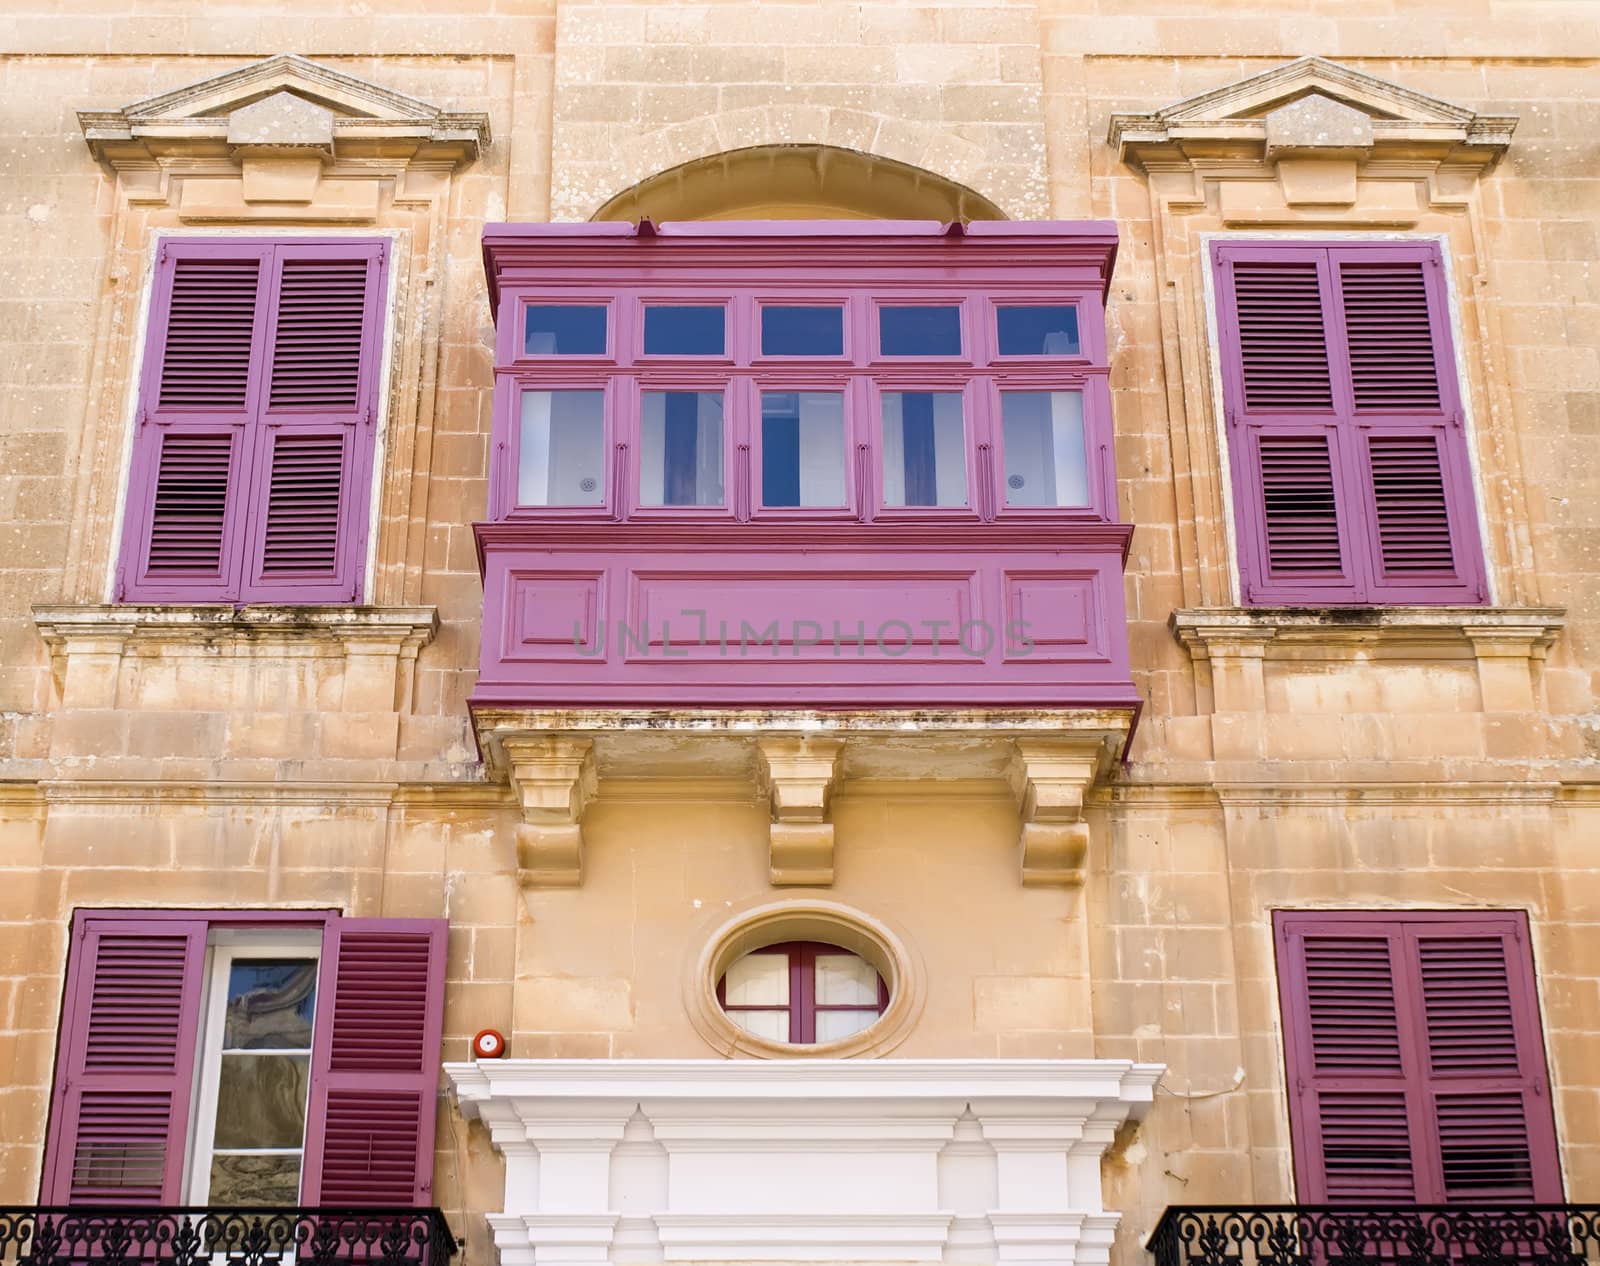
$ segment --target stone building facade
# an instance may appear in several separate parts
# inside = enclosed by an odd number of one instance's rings
[[[805,2],[463,1],[379,6],[28,5],[0,20],[1,188],[0,605],[0,1192],[12,1206],[40,1200],[76,911],[303,911],[448,922],[432,1189],[472,1263],[683,1259],[1139,1260],[1166,1207],[1307,1200],[1292,1133],[1282,914],[1447,912],[1523,919],[1564,1199],[1591,1202],[1600,1190],[1600,863],[1595,859],[1598,486],[1586,461],[1600,443],[1600,178],[1594,89],[1600,25],[1582,0],[1118,0],[811,0]],[[586,701],[471,707],[485,643],[479,524],[489,516],[497,356],[483,245],[486,224],[627,223],[689,220],[1108,221],[1118,240],[1104,299],[1116,514],[1132,530],[1122,586],[1135,709],[1037,706],[703,706]],[[384,243],[387,273],[367,538],[349,600],[205,602],[129,598],[122,545],[161,244],[196,238],[323,241],[343,234]],[[1436,243],[1483,567],[1476,600],[1261,603],[1245,593],[1211,252],[1217,242]],[[835,1075],[804,1055],[742,1045],[711,990],[768,923],[779,938],[855,948],[892,980],[896,999]],[[762,1134],[891,1193],[894,1217],[802,1176],[783,1200],[739,1189],[736,1170],[773,1175],[697,1115],[697,1062],[750,1055],[718,1087]],[[872,1146],[814,1125],[842,1102],[887,1125],[883,1153],[927,1160],[888,1174]],[[510,1059],[469,1065],[474,1033],[504,1034]],[[737,1220],[779,1206],[790,1220],[765,1239]],[[738,1161],[661,1177],[681,1154]],[[929,1090],[929,1059],[967,1069]]]

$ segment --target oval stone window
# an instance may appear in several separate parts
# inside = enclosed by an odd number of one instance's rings
[[[835,1043],[853,1036],[877,1022],[889,1005],[889,989],[875,967],[863,957],[844,948],[819,942],[791,941],[760,947],[731,962],[717,985],[717,1000],[730,1020],[744,1031],[771,1042],[803,1045]]]

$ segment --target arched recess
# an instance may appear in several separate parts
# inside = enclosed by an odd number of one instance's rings
[[[882,219],[999,220],[1007,218],[995,204],[970,188],[922,168],[849,149],[817,144],[778,144],[738,149],[698,158],[652,175],[611,198],[591,218],[597,221],[633,221],[645,216],[655,220],[796,219]]]

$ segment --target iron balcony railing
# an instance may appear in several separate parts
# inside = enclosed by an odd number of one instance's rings
[[[1146,1244],[1157,1266],[1600,1266],[1600,1206],[1541,1204],[1473,1205],[1231,1206],[1168,1207]]]
[[[447,1266],[458,1247],[442,1213],[436,1208],[319,1208],[165,1207],[67,1206],[0,1207],[0,1264],[11,1266],[259,1266]]]

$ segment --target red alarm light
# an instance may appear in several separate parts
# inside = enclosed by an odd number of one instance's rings
[[[492,1029],[485,1029],[475,1035],[472,1045],[474,1057],[480,1059],[495,1059],[503,1057],[506,1051],[506,1040],[502,1034]]]

